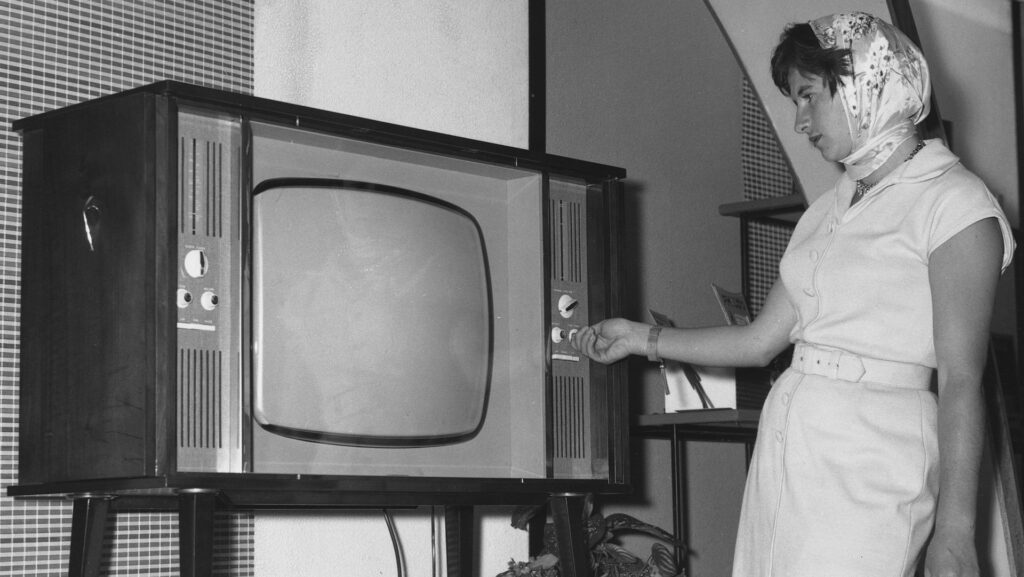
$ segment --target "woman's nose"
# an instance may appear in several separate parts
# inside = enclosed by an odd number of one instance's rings
[[[802,110],[798,108],[795,116],[794,125],[795,132],[800,133],[807,133],[809,126],[809,115]]]

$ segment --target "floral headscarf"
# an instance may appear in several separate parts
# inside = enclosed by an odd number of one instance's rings
[[[854,151],[842,161],[850,177],[859,180],[869,175],[889,158],[896,148],[915,133],[914,126],[926,117],[930,108],[930,84],[927,64],[920,50],[901,32],[890,24],[867,13],[856,12],[826,16],[809,23],[823,48],[845,48],[851,51],[853,82],[844,82],[837,88],[846,112]]]

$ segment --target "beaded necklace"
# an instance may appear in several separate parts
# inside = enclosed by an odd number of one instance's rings
[[[855,191],[850,204],[852,206],[862,199],[866,193],[872,189],[876,183],[869,184],[859,179],[856,183]],[[922,139],[903,161],[905,163],[912,159],[926,144]]]

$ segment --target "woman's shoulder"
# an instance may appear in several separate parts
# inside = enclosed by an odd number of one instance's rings
[[[969,225],[984,218],[995,218],[999,223],[1004,239],[1004,268],[1009,262],[1015,245],[1009,223],[997,197],[992,193],[981,178],[967,168],[950,152],[944,146],[936,147],[937,157],[932,159],[931,172],[920,170],[926,176],[906,185],[910,187],[908,199],[914,205],[909,208],[912,220],[918,222],[930,239],[929,246],[931,250]]]
[[[937,209],[951,205],[974,204],[988,205],[994,202],[994,198],[981,178],[964,166],[958,157],[954,154],[940,141],[931,141],[912,161],[907,163],[896,177],[893,186],[895,194],[889,196],[889,200],[915,211]]]
[[[918,201],[927,205],[932,205],[936,208],[947,208],[968,205],[979,205],[983,206],[998,205],[998,201],[981,178],[958,161],[948,167],[939,174],[911,185],[917,184],[919,191]]]

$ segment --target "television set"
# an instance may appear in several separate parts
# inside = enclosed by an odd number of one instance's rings
[[[388,479],[430,479],[434,490],[446,479],[479,480],[471,490],[620,490],[628,483],[626,385],[622,367],[594,364],[573,350],[568,341],[575,329],[618,312],[622,169],[449,136],[237,94],[171,82],[162,82],[19,120],[24,149],[20,458],[20,493],[68,482],[116,480],[119,487],[210,484],[212,479],[369,479],[373,491],[389,491]]]

